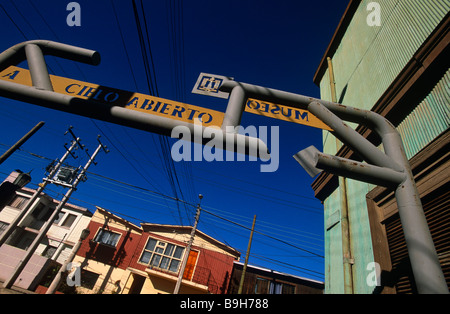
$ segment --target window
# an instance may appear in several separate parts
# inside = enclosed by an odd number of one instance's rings
[[[52,246],[47,246],[43,253],[42,252],[42,256],[46,257],[47,258],[52,258],[52,257],[55,253],[57,249],[56,247]]]
[[[295,286],[290,284],[280,282],[273,280],[271,280],[264,278],[257,277],[256,281],[255,290],[255,294],[295,294]]]
[[[120,237],[120,234],[109,231],[104,229],[100,229],[93,241],[103,244],[114,247],[116,246]]]
[[[99,274],[98,274],[82,269],[81,272],[80,276],[81,278],[81,286],[88,289],[92,290],[94,287],[99,277],[100,277]]]
[[[70,228],[74,222],[76,220],[77,216],[73,214],[68,214],[67,216],[61,225],[61,226],[65,227]]]
[[[39,203],[35,208],[31,214],[35,219],[38,219],[43,212],[45,208],[45,205],[43,203]]]
[[[67,212],[62,211],[61,210],[58,214],[57,218],[55,219],[53,223],[56,224],[58,224],[66,213]]]
[[[28,201],[28,198],[21,196],[17,195],[12,201],[10,204],[10,206],[20,209],[26,208],[25,207]]]
[[[184,252],[184,247],[178,246],[168,243],[149,238],[139,261],[139,262],[147,264],[151,267],[155,267],[172,272],[177,272]]]
[[[9,224],[5,223],[0,221],[0,235],[6,230]]]
[[[259,276],[256,280],[255,290],[255,294],[268,294],[269,280],[264,278],[259,278]]]
[[[269,294],[295,294],[295,286],[289,284],[278,282],[271,282],[270,285],[269,290]]]
[[[288,284],[284,283],[283,282],[282,293],[283,294],[295,294],[295,286],[293,285]]]

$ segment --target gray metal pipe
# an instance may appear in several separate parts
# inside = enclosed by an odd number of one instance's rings
[[[246,95],[245,91],[242,87],[238,85],[239,86],[235,86],[231,92],[227,107],[225,113],[221,128],[225,131],[227,127],[231,126],[235,128],[240,125],[243,112],[244,112],[246,103]]]
[[[222,140],[224,150],[237,151],[266,160],[270,159],[270,154],[266,144],[260,139],[239,134],[225,132],[222,130],[209,127],[197,127],[193,124],[155,115],[143,113],[122,107],[118,106],[111,106],[89,99],[84,99],[39,89],[6,81],[0,81],[0,96],[6,97],[39,105],[45,107],[101,120],[127,126],[164,135],[171,136],[173,128],[178,127],[185,127],[190,131],[191,141],[203,144],[207,144],[211,142],[211,137],[204,138],[202,134],[210,134],[221,137],[217,140]]]
[[[405,179],[396,186],[395,193],[400,217],[417,288],[420,293],[424,294],[449,293],[447,285],[423,210],[420,198],[408,160],[406,156],[401,138],[393,125],[383,117],[373,112],[347,107],[342,115],[349,115],[358,122],[372,127],[380,135],[387,156],[396,161],[391,170],[398,170],[398,164],[401,168]],[[329,114],[323,121],[331,127],[337,127],[334,132],[346,144],[367,158],[367,145],[361,145],[362,141],[347,135],[356,132],[352,129],[344,130],[337,121],[328,123],[326,119],[339,120],[336,116],[331,119]],[[320,120],[326,115],[324,107],[315,103],[309,108],[313,108],[313,112]],[[334,105],[331,107],[338,113],[345,110]],[[366,177],[363,181],[371,183],[370,177]],[[378,163],[381,159],[373,160]],[[356,118],[360,115],[360,121]]]
[[[375,166],[340,157],[322,153],[313,146],[311,146],[299,152],[293,156],[309,174],[313,177],[320,173],[323,170],[339,176],[366,182],[377,185],[393,188],[395,188],[404,181],[406,176],[404,172],[399,172],[389,168]]]
[[[27,58],[29,68],[33,86],[39,89],[45,89],[43,90],[53,91],[53,88],[48,71],[47,66],[44,59],[44,56],[40,48],[35,44],[29,44],[25,46],[26,59]]]
[[[394,126],[385,118],[375,112],[349,107],[343,105],[292,93],[267,88],[234,81],[227,81],[222,84],[220,91],[229,92],[237,86],[241,86],[245,91],[248,97],[305,110],[312,109],[320,119],[324,118],[329,126],[338,128],[334,132],[344,143],[362,155],[365,159],[374,163],[378,166],[389,168],[396,171],[403,171],[406,179],[396,187],[395,192],[398,207],[412,268],[419,293],[449,293],[434,244],[431,236],[411,169],[400,136]],[[360,152],[362,139],[354,134],[354,131],[339,119],[364,125],[374,130],[381,138],[385,154],[376,153],[375,157],[370,155],[374,151],[367,140]]]
[[[423,209],[420,197],[401,139],[400,135],[391,133],[385,136],[384,143],[385,151],[393,158],[404,164],[406,179],[402,184],[398,185],[395,191],[399,214],[403,229],[404,235],[415,280],[418,291],[423,294],[448,294],[449,290],[439,260]]]
[[[439,262],[423,211],[419,197],[400,136],[393,125],[383,117],[373,112],[350,107],[305,96],[232,81],[222,83],[221,91],[230,92],[239,85],[233,97],[235,106],[230,109],[226,124],[234,125],[240,120],[239,111],[246,102],[241,99],[247,97],[281,104],[295,108],[306,110],[310,109],[336,127],[335,134],[341,137],[346,144],[359,152],[359,145],[362,141],[361,137],[354,134],[340,119],[365,125],[374,129],[381,137],[386,154],[378,153],[372,156],[373,149],[368,141],[364,145],[362,153],[365,159],[380,166],[404,172],[406,178],[397,188],[395,192],[413,270],[419,292],[424,293],[449,293]],[[4,81],[0,81],[0,96],[3,96],[51,108],[166,135],[170,135],[175,126],[185,126],[194,134],[192,140],[199,142],[195,135],[195,125],[149,114],[143,114],[122,107],[105,105],[92,100],[86,100]],[[44,40],[36,40],[22,43],[12,47],[0,54],[0,71],[9,66],[25,60],[26,56],[24,47],[28,45],[37,45],[44,53],[94,65],[100,63],[100,55],[94,51]],[[207,131],[216,136],[222,136],[226,149],[241,147],[248,153],[255,153],[266,159],[269,155],[266,145],[261,140],[237,134],[226,133],[221,130],[201,127],[202,134]],[[200,141],[204,144],[210,141],[202,137]]]
[[[366,125],[373,128],[380,136],[389,133],[396,133],[395,127],[384,117],[374,112],[367,110],[345,106],[341,104],[293,93],[254,85],[235,81],[225,81],[220,88],[220,91],[226,92],[230,92],[237,86],[243,88],[248,98],[256,98],[259,100],[282,104],[282,105],[303,110],[308,110],[308,106],[313,102],[317,102],[323,105],[341,119],[350,122]]]
[[[317,156],[320,152],[317,148],[313,146],[309,146],[309,147],[304,149],[293,155],[294,158],[311,177],[314,177],[322,172],[322,170],[317,168]]]
[[[343,142],[350,146],[355,151],[356,151],[368,162],[381,167],[387,167],[398,170],[403,170],[397,163],[363,137],[363,136],[351,128],[329,110],[322,104],[316,101],[313,101],[308,106],[308,110],[322,121],[333,129],[332,134],[334,135]]]
[[[405,180],[405,175],[403,172],[399,172],[389,168],[375,166],[343,158],[322,153],[316,154],[316,167],[340,176],[373,184],[392,188],[397,186]]]
[[[225,81],[219,89],[224,92],[231,92],[237,86],[243,88],[248,98],[257,98],[258,100],[271,102],[298,109],[307,110],[311,103],[317,102],[322,105],[342,120],[365,125],[373,129],[381,138],[385,149],[386,155],[391,156],[388,152],[390,144],[385,145],[385,141],[389,141],[389,137],[394,136],[398,133],[393,125],[387,119],[376,113],[368,110],[350,107],[340,104],[315,98],[279,90],[233,81]],[[384,160],[384,164],[377,164],[380,166],[388,165],[390,163],[385,157],[381,157],[380,153],[375,153]],[[401,166],[397,165],[394,169],[401,170]],[[337,122],[340,124],[343,122]],[[351,135],[354,137],[357,135]]]
[[[96,51],[56,42],[45,40],[32,40],[17,44],[9,48],[0,54],[0,72],[11,65],[16,65],[26,60],[25,47],[28,45],[35,45],[39,47],[45,55],[51,55],[75,61],[94,65],[98,65],[100,62],[100,54]]]

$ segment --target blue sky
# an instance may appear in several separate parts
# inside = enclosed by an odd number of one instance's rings
[[[48,160],[59,158],[65,151],[63,145],[72,139],[64,133],[71,124],[75,133],[92,152],[97,144],[96,138],[99,133],[111,152],[97,156],[98,165],[89,168],[88,180],[80,185],[70,202],[95,210],[95,204],[137,223],[142,221],[155,223],[192,225],[196,209],[160,195],[174,196],[194,204],[198,202],[197,194],[203,194],[202,207],[214,214],[202,213],[198,229],[241,251],[244,259],[250,231],[229,221],[251,228],[253,216],[257,215],[256,230],[269,236],[255,233],[249,263],[317,280],[324,280],[324,254],[322,205],[314,196],[311,187],[312,180],[291,156],[311,144],[321,149],[321,130],[244,113],[242,126],[280,126],[280,154],[279,169],[271,174],[259,172],[261,162],[168,162],[170,155],[161,150],[161,136],[146,132],[7,99],[0,98],[0,150],[1,154],[40,121],[47,123],[16,153],[0,166],[0,175],[4,177],[13,170],[32,171],[32,187],[41,182]],[[319,88],[311,81],[348,1],[270,1],[266,0],[192,1],[146,1],[134,0],[153,76],[159,97],[222,111],[226,108],[227,100],[190,93],[200,72],[234,77],[238,81],[315,97],[319,97]],[[66,22],[68,1],[54,0],[1,0],[0,5],[1,51],[23,41],[40,38],[61,42],[98,51],[102,57],[99,66],[80,64],[52,57],[45,58],[52,74],[149,95],[149,90],[132,1],[113,0],[77,1],[81,8],[81,26],[69,27]],[[57,199],[66,191],[62,187],[50,186],[46,192]],[[85,153],[78,151],[79,159],[69,161],[74,167],[86,163]],[[169,138],[169,148],[175,141]]]

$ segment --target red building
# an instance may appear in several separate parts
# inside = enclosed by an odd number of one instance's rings
[[[133,224],[101,208],[97,209],[89,225],[90,235],[83,243],[78,252],[73,266],[80,265],[79,282],[78,290],[83,293],[173,293],[176,284],[192,228],[188,226],[163,225],[146,223],[139,226]],[[239,259],[240,253],[234,249],[197,230],[184,273],[180,293],[206,293],[223,294],[227,291],[233,267],[233,262]]]

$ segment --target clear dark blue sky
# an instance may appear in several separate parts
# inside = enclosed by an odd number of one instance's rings
[[[270,236],[255,234],[249,263],[321,281],[324,277],[324,255],[322,204],[314,198],[310,185],[313,181],[291,156],[311,144],[322,149],[321,130],[244,113],[242,125],[280,126],[280,154],[279,169],[273,173],[260,173],[260,162],[182,162],[171,165],[167,161],[170,156],[161,151],[160,136],[133,129],[2,98],[0,102],[0,153],[4,151],[40,121],[46,121],[45,126],[16,153],[0,166],[0,173],[3,178],[13,170],[32,171],[32,188],[41,181],[49,159],[59,158],[65,151],[63,146],[71,137],[63,135],[69,124],[92,153],[96,145],[96,137],[99,133],[112,152],[97,156],[98,166],[91,166],[87,182],[81,184],[70,202],[95,210],[95,205],[101,206],[136,223],[143,222],[192,225],[196,209],[159,195],[170,195],[197,204],[197,194],[203,194],[202,207],[214,214],[202,213],[198,229],[241,251],[244,259],[250,231],[229,221],[251,228],[253,216],[257,215],[256,230]],[[147,52],[150,44],[152,61],[150,68],[156,80],[158,95],[164,98],[222,111],[226,109],[226,100],[190,94],[200,72],[230,76],[239,81],[311,96],[319,98],[319,90],[311,80],[347,5],[348,1],[298,1],[240,0],[218,1],[146,1],[134,0]],[[40,38],[96,50],[101,54],[102,62],[97,66],[84,65],[52,57],[46,58],[52,74],[145,94],[149,94],[133,2],[118,0],[77,1],[81,7],[81,26],[69,27],[66,22],[68,1],[57,0],[0,0],[1,51],[23,41]],[[59,199],[65,191],[62,187],[49,186],[47,193]],[[75,166],[84,164],[87,158],[79,151],[80,158],[69,162]]]

